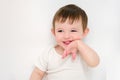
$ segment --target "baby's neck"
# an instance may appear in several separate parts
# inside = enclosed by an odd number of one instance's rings
[[[56,45],[55,48],[56,52],[61,55],[64,53],[64,48],[60,47],[62,46]]]

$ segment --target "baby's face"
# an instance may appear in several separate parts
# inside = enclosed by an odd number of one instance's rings
[[[82,23],[81,19],[73,22],[73,24],[70,24],[68,18],[66,21],[62,23],[57,21],[56,23],[55,21],[55,28],[54,35],[58,45],[65,49],[71,42],[75,40],[82,39],[83,37],[83,32]]]

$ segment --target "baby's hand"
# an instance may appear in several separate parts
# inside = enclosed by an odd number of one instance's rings
[[[72,42],[71,42],[64,51],[64,52],[62,56],[63,59],[70,54],[72,55],[72,59],[75,60],[77,51],[78,51],[78,41],[80,40],[76,40]]]

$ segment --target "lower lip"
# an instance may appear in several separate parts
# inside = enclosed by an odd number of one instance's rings
[[[65,45],[69,45],[71,43],[67,43],[63,42]]]

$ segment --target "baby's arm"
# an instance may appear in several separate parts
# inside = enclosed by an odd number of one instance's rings
[[[30,80],[42,80],[42,79],[44,75],[46,73],[40,70],[36,67],[35,67],[31,75]]]
[[[80,40],[77,41],[78,46],[78,50],[81,56],[89,66],[93,67],[98,65],[99,63],[99,57],[96,52],[84,43]]]

